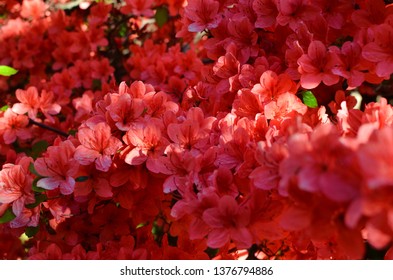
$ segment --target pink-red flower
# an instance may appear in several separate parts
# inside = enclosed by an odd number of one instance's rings
[[[288,156],[288,152],[286,146],[282,141],[273,143],[269,145],[269,143],[264,141],[263,143],[262,141],[258,143],[258,147],[255,154],[256,159],[261,166],[258,167],[253,170],[249,177],[252,181],[255,187],[260,189],[267,190],[277,188],[280,180],[279,170],[279,166],[282,160]]]
[[[57,141],[57,144],[48,148],[43,157],[37,159],[34,164],[36,171],[45,178],[39,179],[36,186],[49,190],[53,190],[59,188],[61,194],[68,195],[73,192],[75,185],[75,178],[79,168],[78,162],[74,159],[75,147],[71,140],[67,140],[63,142]]]
[[[177,190],[181,193],[189,192],[187,191],[193,187],[193,185],[197,180],[197,175],[201,168],[201,164],[202,156],[194,151],[185,150],[176,145],[170,144],[165,150],[165,156],[160,157],[157,166],[160,172],[170,176],[165,179],[163,186],[164,193],[169,193]]]
[[[268,70],[261,75],[259,83],[254,85],[251,91],[257,95],[258,95],[261,102],[267,103],[272,100],[277,100],[278,96],[281,94],[289,92],[294,93],[296,92],[296,85],[290,78],[288,74],[283,74],[277,75],[274,71]]]
[[[159,119],[153,119],[153,118],[134,124],[123,138],[123,141],[130,147],[123,152],[125,155],[125,162],[132,165],[140,165],[146,161],[146,166],[150,171],[158,173],[157,164],[158,157],[162,156],[167,145],[169,145],[169,141],[162,135],[163,125]]]
[[[122,146],[122,142],[118,139],[111,135],[111,129],[107,123],[101,122],[92,127],[88,127],[88,126],[80,128],[78,132],[78,138],[81,143],[81,145],[76,148],[74,157],[80,164],[84,165],[88,165],[94,162],[97,170],[104,171],[104,172],[108,171],[112,163],[112,157],[118,150]]]
[[[277,1],[275,0],[254,0],[252,6],[254,10],[257,15],[257,19],[255,23],[255,27],[258,28],[264,28],[273,27],[276,23],[276,19],[278,14]]]
[[[35,119],[37,115],[39,106],[39,99],[38,92],[36,87],[30,87],[26,90],[22,90],[20,89],[16,90],[15,94],[17,98],[21,103],[17,103],[13,105],[13,111],[18,114],[22,115],[26,113],[28,113],[29,118]]]
[[[31,158],[24,158],[18,165],[10,164],[5,164],[0,171],[0,204],[12,204],[12,209],[14,214],[18,216],[22,215],[23,210],[26,204],[30,204],[35,202],[34,194],[33,193],[31,187],[33,181],[32,176],[28,174],[28,167],[31,162]]]
[[[175,143],[181,147],[188,150],[195,149],[201,149],[205,147],[209,140],[209,132],[215,119],[214,117],[209,117],[205,118],[203,111],[199,108],[191,108],[187,113],[186,118],[183,122],[178,124],[174,123],[169,124],[167,130],[169,138]]]
[[[360,161],[360,165],[366,178],[369,189],[376,189],[384,187],[393,186],[393,173],[392,171],[393,167],[390,163],[393,153],[392,145],[393,141],[393,131],[392,127],[385,127],[380,130],[375,130],[368,141],[360,147],[357,155]]]
[[[132,123],[139,119],[147,108],[143,100],[144,95],[152,91],[152,87],[146,85],[139,81],[135,81],[129,89],[124,82],[119,86],[119,94],[109,94],[110,104],[106,108],[112,120],[115,122],[116,126],[119,130],[126,131],[131,127]]]
[[[371,62],[376,63],[376,69],[375,69],[377,76],[388,79],[393,72],[393,48],[391,43],[393,40],[393,26],[386,24],[381,24],[373,29],[374,36],[374,40],[363,47],[362,55],[366,59]]]
[[[298,70],[301,75],[300,82],[302,87],[308,89],[312,89],[318,86],[322,82],[326,85],[330,86],[335,84],[339,82],[339,77],[331,72],[334,64],[331,53],[329,53],[325,45],[320,41],[312,41],[308,48],[307,54],[303,54],[298,60],[298,64],[299,66]]]
[[[11,144],[17,140],[17,138],[24,140],[31,138],[32,134],[29,128],[27,127],[29,123],[28,117],[24,115],[19,115],[13,112],[11,108],[8,108],[0,119],[0,135],[2,134],[3,139],[6,144]]]
[[[141,16],[151,17],[154,15],[154,11],[152,9],[153,4],[153,0],[125,0],[125,4],[120,10],[122,13],[127,14],[131,14],[137,16]]]
[[[43,113],[46,118],[51,122],[54,122],[54,118],[51,116],[58,114],[61,110],[61,106],[54,101],[54,97],[53,93],[45,90],[41,91],[40,96],[36,87],[30,87],[26,90],[22,90],[20,89],[16,90],[16,96],[21,103],[15,103],[12,108],[13,112],[22,115],[27,113],[30,119],[37,119],[37,115],[39,110]]]
[[[38,19],[41,17],[43,17],[45,12],[48,7],[48,6],[44,1],[40,0],[24,0],[22,5],[21,16],[25,18],[29,18]]]
[[[366,77],[364,71],[366,68],[364,64],[364,60],[362,56],[362,49],[360,45],[355,42],[345,42],[341,48],[341,50],[332,47],[331,50],[334,54],[333,55],[335,61],[335,65],[332,69],[332,73],[338,75],[347,79],[349,89],[355,88],[361,85],[364,81]]]
[[[311,2],[306,0],[279,0],[278,3],[279,13],[277,17],[277,23],[281,25],[285,25],[289,24],[289,25],[292,30],[296,30],[300,22],[314,19],[320,12],[319,8]]]
[[[248,208],[238,204],[236,200],[231,196],[226,195],[219,199],[218,206],[205,210],[203,213],[203,220],[210,228],[207,244],[212,248],[220,248],[227,244],[230,240],[234,241],[239,249],[248,248],[252,245],[253,239],[249,229],[247,227],[250,220],[250,212]]]
[[[188,30],[191,32],[199,32],[205,29],[209,29],[217,27],[220,22],[222,18],[219,13],[219,9],[220,3],[215,0],[198,0],[194,1],[190,1],[188,5],[185,9],[185,14],[184,12],[185,17],[192,21],[188,26]]]
[[[358,195],[360,182],[361,179],[353,151],[349,148],[345,146],[339,141],[338,132],[334,126],[330,124],[321,125],[315,129],[309,139],[308,135],[299,133],[292,135],[288,140],[288,145],[289,157],[282,161],[280,167],[281,185],[288,184],[293,177],[295,171],[299,189],[307,192],[316,193],[321,193],[331,200],[340,202],[345,201],[349,201]]]

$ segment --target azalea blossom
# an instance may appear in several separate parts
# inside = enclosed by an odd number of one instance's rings
[[[332,69],[334,65],[332,58],[332,56],[328,51],[325,45],[320,41],[312,41],[308,48],[307,54],[303,54],[298,60],[298,64],[299,66],[298,70],[301,75],[300,82],[302,87],[308,89],[312,89],[318,86],[322,82],[328,86],[336,84],[339,80],[338,76],[332,73]]]
[[[169,141],[162,135],[163,126],[159,119],[151,119],[136,123],[127,133],[123,138],[124,142],[131,146],[122,153],[125,154],[125,162],[132,165],[139,165],[146,161],[146,166],[150,171],[158,173],[157,164],[158,157],[162,156],[166,147],[169,145]]]
[[[10,144],[16,141],[17,138],[25,140],[31,138],[32,136],[31,130],[27,127],[29,123],[28,117],[24,115],[19,115],[13,112],[11,108],[8,108],[4,113],[4,114],[0,119],[0,131],[3,137],[3,139],[6,144]]]
[[[281,25],[285,25],[289,24],[291,29],[296,30],[299,25],[302,21],[313,20],[320,12],[320,8],[313,4],[313,3],[306,0],[281,0],[277,3],[278,7],[279,13],[277,17],[277,23]]]
[[[45,12],[48,7],[48,6],[44,1],[40,0],[24,0],[22,6],[21,16],[25,18],[29,18],[38,19],[41,17],[43,17]]]
[[[263,28],[274,27],[278,13],[277,1],[275,0],[255,0],[257,1],[253,1],[253,10],[254,8],[256,15],[257,13],[257,20],[255,23],[255,27],[259,28]]]
[[[203,212],[203,220],[211,229],[208,236],[208,246],[212,248],[220,248],[232,240],[236,243],[239,249],[251,247],[252,241],[252,235],[247,227],[250,220],[250,213],[248,209],[238,204],[232,196],[225,195],[220,199],[216,207],[208,209]]]
[[[164,152],[166,154],[158,159],[157,166],[160,172],[164,174],[169,175],[165,180],[163,184],[163,189],[164,193],[169,193],[177,190],[181,193],[186,193],[193,185],[197,180],[197,175],[201,168],[202,155],[193,151],[183,149],[176,145],[171,145],[167,146]]]
[[[259,99],[262,104],[266,105],[272,101],[276,101],[280,99],[280,95],[288,93],[296,93],[296,85],[290,78],[288,74],[283,74],[277,75],[274,71],[268,70],[261,75],[260,79],[260,83],[255,84],[251,90]],[[289,95],[285,95],[288,97],[289,99]]]
[[[388,163],[392,155],[393,150],[391,148],[390,144],[393,140],[393,131],[391,127],[385,127],[380,130],[375,130],[371,135],[368,141],[359,148],[358,156],[360,160],[360,164],[365,175],[370,189],[376,189],[393,185],[393,179],[391,170],[392,166]]]
[[[121,8],[120,11],[125,14],[132,14],[138,16],[142,15],[148,17],[149,17],[153,16],[154,12],[151,8],[153,0],[125,0],[126,5]]]
[[[185,15],[192,23],[188,27],[189,32],[199,32],[205,30],[203,29],[208,29],[217,27],[221,19],[221,15],[219,13],[219,8],[220,2],[213,0],[198,0],[194,1],[191,1],[185,9]]]
[[[341,50],[334,48],[329,49],[338,56],[336,58],[333,53],[334,60],[336,60],[335,66],[332,69],[332,73],[343,77],[347,79],[349,89],[355,88],[361,85],[364,81],[366,77],[364,70],[366,68],[364,64],[364,60],[361,55],[362,51],[361,47],[357,43],[349,42],[345,42],[341,48]]]
[[[28,112],[28,116],[33,119],[36,119],[39,107],[39,95],[36,87],[30,87],[25,91],[20,89],[15,92],[16,96],[21,103],[18,103],[14,104],[12,110],[16,113],[22,115]]]
[[[298,182],[298,188],[306,192],[317,193],[321,193],[333,201],[349,201],[358,195],[360,182],[359,171],[357,164],[351,159],[354,157],[353,151],[338,141],[337,130],[330,124],[321,125],[313,132],[309,140],[307,135],[299,133],[290,137],[288,144],[289,157],[281,163],[279,175],[283,178],[279,184],[288,184],[295,171]],[[341,159],[340,164],[336,161],[337,157]]]
[[[375,71],[378,76],[383,78],[388,79],[393,72],[393,62],[392,47],[390,43],[393,39],[393,27],[388,24],[381,24],[373,29],[374,36],[374,40],[365,45],[362,50],[362,54],[365,59],[377,64]]]
[[[75,178],[79,168],[78,162],[74,159],[75,147],[73,143],[69,140],[62,142],[58,141],[57,145],[48,148],[43,157],[38,158],[34,163],[34,168],[43,178],[37,181],[37,186],[49,190],[53,190],[59,188],[61,194],[68,195],[73,192],[75,185]]]
[[[114,94],[110,96],[111,101],[109,106],[108,104],[107,109],[111,118],[115,123],[118,129],[123,131],[127,131],[131,127],[132,123],[139,119],[145,111],[145,104],[141,98],[135,98],[127,92],[123,92],[125,93]]]
[[[179,145],[180,147],[191,150],[192,149],[203,149],[209,140],[208,133],[215,119],[214,117],[209,117],[205,118],[203,113],[200,108],[191,108],[187,113],[186,119],[181,123],[178,124],[174,123],[169,124],[167,130],[169,138],[175,143]]]
[[[30,204],[35,202],[34,194],[31,189],[31,185],[33,181],[32,176],[28,174],[28,166],[32,160],[30,159],[26,158],[17,165],[11,164],[5,164],[0,171],[0,203],[5,204],[12,204],[12,210],[15,215],[18,216],[22,215],[23,210],[26,204]]]
[[[81,145],[76,148],[74,157],[76,161],[83,165],[87,165],[94,162],[97,169],[104,172],[108,171],[112,163],[111,155],[112,157],[122,145],[122,142],[114,136],[111,136],[111,130],[108,124],[101,122],[92,127],[93,128],[87,127],[81,128],[78,133],[78,138],[82,145]]]
[[[29,118],[36,120],[37,118],[38,110],[40,110],[49,121],[53,123],[54,121],[52,115],[58,114],[61,110],[61,106],[54,101],[54,96],[52,92],[48,92],[44,89],[39,96],[38,92],[36,87],[30,87],[25,91],[20,89],[16,91],[16,95],[18,99],[21,103],[17,103],[13,105],[12,109],[15,113],[19,114],[23,114],[28,113]]]

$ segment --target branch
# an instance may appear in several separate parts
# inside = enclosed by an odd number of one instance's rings
[[[30,117],[29,119],[29,124],[37,125],[38,126],[44,129],[49,130],[58,134],[62,136],[67,137],[70,135],[66,133],[60,130],[59,130],[56,128],[48,126],[42,123],[37,122],[33,120]]]

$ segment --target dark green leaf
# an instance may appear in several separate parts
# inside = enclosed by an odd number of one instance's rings
[[[31,237],[32,237],[38,233],[39,229],[38,225],[37,227],[27,227],[25,231],[26,236]]]
[[[76,135],[77,131],[78,130],[72,129],[68,131],[68,134],[74,136]]]
[[[15,74],[19,71],[11,67],[4,65],[0,65],[0,75],[3,76],[10,76]]]
[[[40,141],[36,142],[32,147],[31,157],[32,155],[33,159],[35,159],[41,155],[46,150],[49,145],[47,141],[43,140]]]
[[[127,25],[126,24],[122,24],[122,26],[121,24],[118,30],[119,30],[119,33],[118,33],[120,37],[126,37],[128,29]]]
[[[302,93],[303,103],[307,106],[311,108],[316,108],[318,107],[318,103],[316,98],[312,92],[310,91],[303,91]]]
[[[93,79],[92,84],[92,86],[93,90],[97,90],[101,89],[102,85],[102,84],[101,80],[97,79]]]
[[[162,27],[168,20],[169,16],[167,8],[163,6],[156,8],[155,18],[156,22],[159,27]]]
[[[35,196],[35,202],[30,204],[24,205],[27,207],[25,208],[31,209],[36,207],[41,203],[47,200],[49,198],[44,194],[40,193]]]
[[[88,180],[89,178],[89,176],[82,176],[78,177],[74,180],[77,182],[83,182]]]
[[[219,250],[220,249],[216,249],[208,247],[204,252],[207,253],[210,258],[213,258],[218,254]]]
[[[13,212],[11,208],[8,208],[5,212],[0,218],[0,224],[2,223],[6,223],[12,221],[16,216]]]
[[[41,176],[40,173],[39,175],[37,171],[36,171],[33,163],[30,163],[29,167],[29,171],[33,174],[37,176]]]
[[[4,106],[0,108],[0,111],[5,111],[10,107],[8,105],[4,105]]]

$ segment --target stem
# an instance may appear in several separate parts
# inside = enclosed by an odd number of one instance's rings
[[[38,126],[44,129],[49,130],[58,134],[62,136],[66,137],[70,136],[68,134],[56,128],[48,126],[42,123],[37,122],[33,120],[30,117],[29,120],[29,124],[37,125]]]

